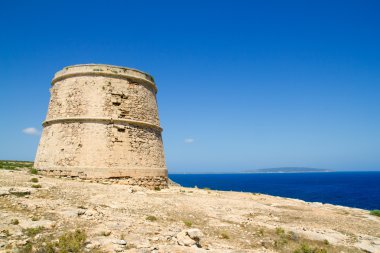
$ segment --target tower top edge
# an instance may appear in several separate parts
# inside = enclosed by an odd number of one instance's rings
[[[113,76],[118,77],[116,76],[125,77],[123,76],[141,79],[147,81],[155,86],[154,78],[149,74],[145,72],[136,69],[120,66],[111,65],[107,64],[78,64],[76,65],[72,65],[64,67],[63,69],[55,73],[53,80],[52,79],[52,84],[67,77],[84,75],[88,74]]]

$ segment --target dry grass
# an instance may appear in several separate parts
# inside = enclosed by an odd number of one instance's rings
[[[373,210],[369,212],[371,213],[370,214],[375,216],[379,216],[380,218],[380,210]]]
[[[146,217],[146,221],[147,220],[152,222],[157,221],[157,218],[154,216],[150,215]]]
[[[30,182],[31,181],[33,183],[38,183],[39,179],[38,181],[38,178],[31,178]]]
[[[184,223],[186,227],[191,227],[192,226],[192,222],[188,220],[184,220],[183,223]]]

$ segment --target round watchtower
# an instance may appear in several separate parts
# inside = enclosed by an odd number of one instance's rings
[[[165,164],[164,153],[157,107],[156,96],[157,88],[152,77],[140,71],[128,68],[108,65],[94,64],[68,66],[56,73],[52,81],[51,96],[47,116],[43,124],[43,131],[35,159],[35,167],[45,174],[76,177],[91,179],[102,179],[123,180],[123,182],[151,187],[165,187],[167,183],[167,170]]]

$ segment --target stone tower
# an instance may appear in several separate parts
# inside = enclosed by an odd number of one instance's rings
[[[108,65],[92,64],[68,66],[56,73],[52,81],[51,96],[47,116],[43,124],[43,131],[37,152],[34,166],[43,174],[85,178],[83,179],[108,179],[129,184],[146,186],[151,188],[167,186],[167,171],[165,163],[163,146],[156,99],[157,88],[151,76],[138,70]]]

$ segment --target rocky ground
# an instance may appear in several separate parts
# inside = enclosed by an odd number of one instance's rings
[[[54,178],[31,174],[28,169],[18,170],[0,170],[0,252],[233,252],[295,252],[299,253],[348,252],[380,252],[380,217],[370,215],[368,211],[319,203],[309,203],[298,200],[251,193],[227,192],[175,186],[158,191],[118,184],[111,184],[83,181],[78,179]]]

